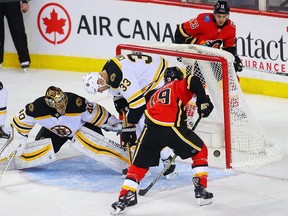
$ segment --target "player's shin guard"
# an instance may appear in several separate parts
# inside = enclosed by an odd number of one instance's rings
[[[213,194],[207,191],[206,190],[207,185],[208,169],[208,161],[207,163],[208,151],[206,145],[204,145],[201,151],[197,153],[198,154],[192,157],[193,162],[192,165],[193,179],[193,183],[195,187],[194,191],[195,193],[195,197],[197,200],[197,204],[201,206],[204,205],[208,205],[212,203]]]

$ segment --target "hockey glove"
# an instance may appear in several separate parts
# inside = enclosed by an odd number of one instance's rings
[[[203,117],[204,118],[208,117],[212,111],[213,111],[214,107],[211,101],[210,100],[209,96],[207,95],[206,99],[205,100],[200,102],[197,100],[196,104],[198,108],[198,112],[199,116]]]
[[[235,56],[234,67],[235,71],[237,72],[241,72],[243,69],[243,65],[241,59],[240,60],[239,56]]]
[[[121,96],[114,96],[113,99],[115,108],[119,114],[122,114],[122,111],[126,111],[126,113],[129,109],[129,106],[127,100]]]
[[[27,137],[20,134],[17,133],[19,132],[16,132],[17,134],[15,138],[12,141],[4,150],[0,156],[0,159],[4,158],[8,158],[13,152],[17,151],[15,156],[18,157],[20,157],[24,151],[26,147],[27,139]]]
[[[10,133],[5,129],[4,125],[0,125],[0,138],[9,139],[10,135]]]
[[[123,126],[122,123],[122,121],[118,119],[113,115],[111,115],[108,119],[106,123],[101,126],[101,128],[108,132],[110,131],[115,132],[117,132],[117,135],[122,132],[121,131]]]
[[[135,145],[136,139],[137,139],[136,132],[136,127],[134,126],[130,126],[132,127],[128,127],[122,128],[122,143],[123,141],[125,146],[127,143],[130,147],[134,145]]]

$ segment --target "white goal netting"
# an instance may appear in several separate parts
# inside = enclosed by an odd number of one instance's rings
[[[119,45],[118,53],[125,54],[133,52],[139,52],[147,54],[157,54],[162,56],[169,61],[169,66],[177,66],[185,72],[199,77],[206,88],[207,94],[209,94],[215,108],[211,115],[205,119],[206,125],[206,129],[209,130],[216,125],[221,127],[220,133],[222,133],[223,140],[221,144],[225,147],[226,159],[226,168],[237,167],[259,166],[266,164],[282,159],[284,155],[280,149],[267,137],[261,126],[253,116],[247,104],[236,75],[233,64],[234,58],[230,53],[222,50],[196,45],[162,44],[146,44],[144,45]],[[193,105],[193,98],[191,102]],[[211,137],[213,142],[213,135]],[[193,118],[196,119],[195,115]]]

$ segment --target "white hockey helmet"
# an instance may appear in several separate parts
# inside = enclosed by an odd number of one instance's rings
[[[95,94],[97,93],[99,88],[104,86],[106,85],[106,82],[101,76],[100,73],[96,72],[91,72],[86,74],[85,74],[82,79],[84,87],[87,92],[91,94]],[[101,84],[98,84],[98,80],[100,79],[104,80],[105,84],[105,85]]]

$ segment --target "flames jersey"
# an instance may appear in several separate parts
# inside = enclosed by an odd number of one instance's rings
[[[20,133],[24,135],[28,135],[31,130],[37,122],[40,126],[44,127],[59,136],[64,137],[71,138],[86,122],[99,127],[103,125],[111,115],[105,108],[95,103],[89,102],[84,98],[73,93],[66,92],[68,99],[68,103],[66,108],[66,112],[63,116],[56,112],[56,110],[49,107],[45,104],[44,96],[37,99],[33,102],[26,105],[19,113],[15,115],[11,123],[16,130]]]
[[[166,84],[154,93],[151,97],[147,104],[147,110],[145,110],[146,118],[146,122],[148,125],[150,120],[155,124],[163,126],[188,127],[186,121],[187,118],[185,108],[186,105],[191,99],[194,94],[191,90],[191,85],[190,87],[192,75],[190,75],[181,80],[175,80]]]
[[[190,20],[179,25],[178,29],[181,34],[175,37],[176,43],[180,43],[180,41],[187,44],[191,44],[206,45],[210,47],[217,48],[223,47],[221,48],[236,47],[236,39],[235,41],[236,33],[236,26],[229,18],[223,26],[217,27],[214,20],[214,13],[204,13],[199,15],[195,18]]]

